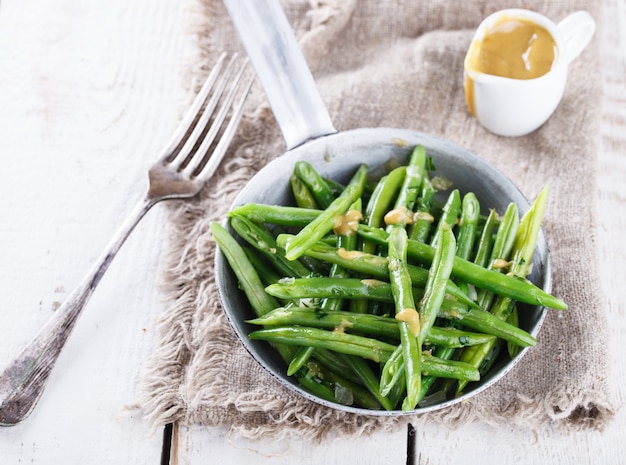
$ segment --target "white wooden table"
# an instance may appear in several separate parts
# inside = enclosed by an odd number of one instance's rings
[[[183,72],[197,53],[190,17],[195,0],[172,1],[162,0],[3,0],[0,4],[0,250],[2,277],[0,284],[0,365],[5,365],[22,344],[30,338],[79,281],[145,187],[145,171],[177,123],[177,117],[189,101],[189,83],[183,81]],[[29,418],[16,427],[0,429],[0,464],[163,464],[162,450],[170,445],[160,430],[152,432],[135,408],[148,355],[155,344],[155,320],[162,308],[157,288],[159,259],[165,244],[165,212],[157,206],[138,227],[109,270],[77,326],[56,367],[41,402]],[[600,159],[600,205],[598,235],[604,290],[608,296],[615,399],[620,403],[625,395],[626,365],[622,358],[621,340],[625,329],[625,280],[626,190],[626,138],[616,127],[626,127],[626,0],[621,0],[599,19],[609,29],[604,38],[609,58],[621,62],[621,72],[607,76],[607,91],[619,102],[605,128],[605,144]],[[607,431],[535,438],[530,434],[472,424],[453,431],[435,425],[416,432],[415,463],[434,465],[453,462],[490,464],[545,463],[618,464],[626,454],[626,416],[620,411]],[[276,444],[249,442],[227,437],[219,430],[175,428],[169,464],[227,463],[374,464],[408,464],[406,431],[344,442]]]

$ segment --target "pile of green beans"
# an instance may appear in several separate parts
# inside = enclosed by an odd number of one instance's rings
[[[369,168],[361,164],[345,187],[321,176],[308,162],[297,162],[289,181],[296,205],[283,206],[248,204],[234,208],[227,217],[233,234],[217,222],[211,224],[212,233],[250,303],[252,313],[248,323],[259,327],[248,335],[252,339],[270,342],[284,360],[286,373],[319,398],[362,408],[410,411],[460,395],[489,371],[498,357],[516,357],[521,348],[533,346],[536,338],[518,326],[518,312],[526,305],[566,310],[566,303],[527,281],[547,198],[547,188],[542,191],[522,218],[513,202],[502,214],[481,204],[472,191],[463,194],[453,187],[440,193],[446,201],[436,201],[431,161],[423,147],[415,146],[406,165],[394,168],[376,181],[368,180]]]

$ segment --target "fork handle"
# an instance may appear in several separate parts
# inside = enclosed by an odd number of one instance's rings
[[[120,248],[138,223],[156,202],[146,197],[134,209],[109,243],[107,247],[80,284],[56,311],[36,335],[4,370],[0,375],[0,426],[13,426],[27,417],[41,396],[53,367],[81,313]]]

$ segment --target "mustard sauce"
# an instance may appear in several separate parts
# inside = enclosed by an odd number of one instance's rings
[[[556,42],[550,33],[543,27],[529,20],[508,17],[504,17],[485,32],[483,40],[473,42],[468,53],[467,62],[468,68],[481,73],[513,79],[532,79],[542,76],[550,71],[557,57]],[[468,109],[471,114],[476,116],[474,92],[474,82],[470,76],[466,75],[464,82],[464,90]]]
[[[356,210],[350,210],[343,215],[336,216],[334,219],[334,223],[333,232],[338,235],[350,235],[356,233],[360,220],[363,218],[362,213]]]
[[[465,76],[464,83],[464,90],[466,102],[467,107],[470,114],[476,117],[475,101],[474,94],[474,82],[469,76]]]
[[[404,308],[396,314],[395,318],[399,321],[405,322],[408,324],[410,332],[415,336],[419,335],[420,329],[420,322],[419,313],[413,308]]]
[[[384,215],[384,220],[385,224],[389,225],[400,224],[405,225],[414,223],[413,213],[404,206],[400,206],[402,207],[391,210]]]
[[[500,22],[496,23],[485,35],[481,42],[472,47],[472,52],[470,56],[470,68],[486,74],[516,79],[533,79],[541,76],[549,72],[556,58],[556,43],[550,33],[544,28],[530,21],[522,19],[504,18]]]

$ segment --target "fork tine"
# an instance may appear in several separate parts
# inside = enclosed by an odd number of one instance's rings
[[[238,90],[239,85],[248,65],[248,59],[245,59],[238,73],[235,78],[227,95],[224,100],[201,144],[194,153],[193,157],[184,169],[183,173],[191,178],[207,178],[207,171],[212,174],[224,153],[219,153],[220,145],[224,146],[223,139],[228,137],[228,143],[234,134],[229,134],[223,133],[214,151],[209,152],[210,147],[214,142],[222,126],[231,107]],[[243,100],[247,94],[252,84],[252,77],[247,83],[244,89],[242,100],[236,108],[228,126],[238,123],[240,117],[243,110]],[[198,172],[199,167],[206,161],[206,165]]]
[[[200,172],[196,176],[197,179],[206,180],[212,176],[217,168],[236,132],[238,124],[242,116],[247,95],[256,77],[251,76],[246,83],[240,99],[233,108],[233,114],[218,143],[207,162]],[[232,98],[230,98],[231,103],[234,97],[234,93]]]
[[[174,158],[170,162],[173,167],[177,170],[181,168],[191,153],[206,127],[219,101],[230,78],[234,66],[237,59],[236,52],[231,58],[226,68],[220,77],[215,88],[208,91],[213,90],[211,97],[202,111],[201,105],[205,103],[202,100],[200,108],[196,108],[196,118],[199,113],[200,117],[195,122],[195,126]],[[219,67],[216,67],[218,74],[221,70],[221,63]],[[210,78],[212,85],[215,85],[215,79]],[[206,94],[205,99],[209,97]]]
[[[214,85],[220,72],[227,55],[225,51],[218,59],[214,67],[207,78],[184,117],[176,129],[164,151],[163,158],[169,158],[173,155],[174,151],[181,143],[191,127]]]

